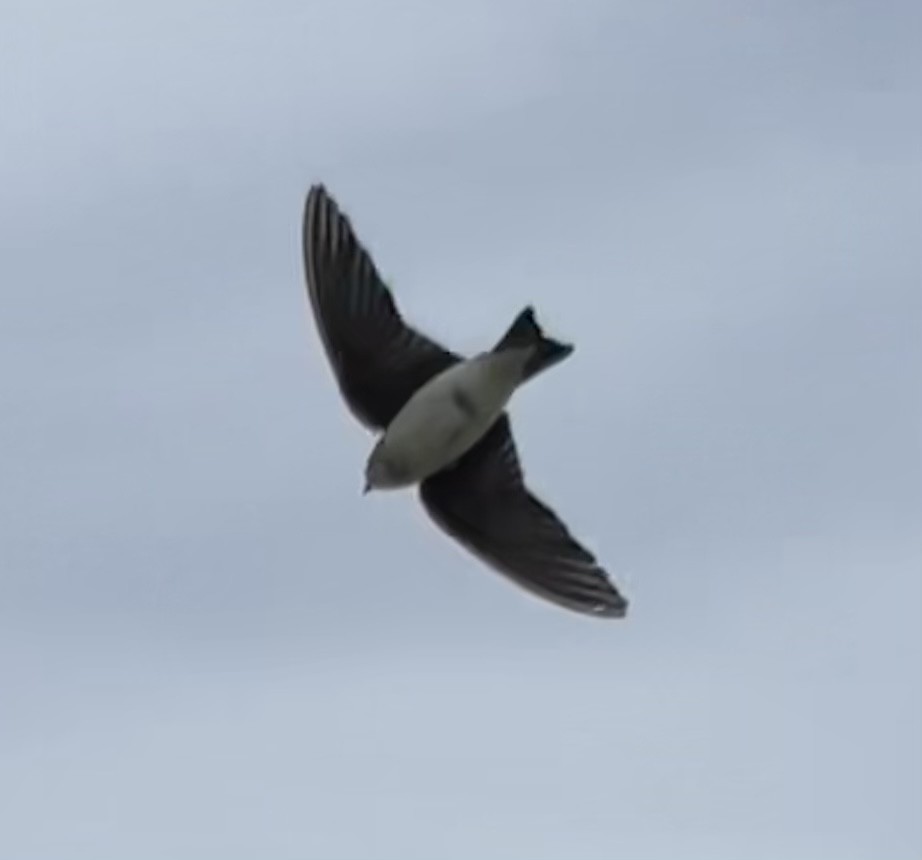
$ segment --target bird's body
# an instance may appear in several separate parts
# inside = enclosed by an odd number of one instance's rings
[[[480,559],[527,590],[569,609],[598,616],[622,617],[628,604],[589,551],[574,538],[557,516],[527,489],[505,408],[517,387],[570,356],[573,347],[545,336],[530,307],[523,310],[494,348],[467,360],[451,352],[404,322],[389,291],[345,216],[322,186],[314,185],[307,196],[304,221],[304,258],[309,298],[322,341],[346,403],[359,421],[381,435],[366,464],[366,490],[416,486],[425,511],[442,529]]]
[[[501,414],[514,391],[522,381],[525,365],[532,352],[528,346],[484,353],[454,365],[431,379],[415,392],[389,425],[371,454],[366,472],[368,489],[388,489],[408,486],[420,482],[456,461],[480,439]]]

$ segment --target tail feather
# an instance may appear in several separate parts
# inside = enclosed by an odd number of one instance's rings
[[[510,327],[494,348],[495,353],[511,348],[534,347],[534,352],[526,364],[523,381],[527,380],[561,361],[571,354],[574,349],[573,345],[560,342],[546,336],[535,318],[534,308],[528,305],[516,318]]]

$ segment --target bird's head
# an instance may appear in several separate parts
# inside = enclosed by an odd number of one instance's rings
[[[373,490],[398,488],[407,484],[408,473],[404,465],[389,452],[382,439],[376,444],[369,457],[365,469],[365,483],[362,494],[366,494]]]

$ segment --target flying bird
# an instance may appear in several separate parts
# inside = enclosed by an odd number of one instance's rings
[[[527,489],[505,408],[516,388],[569,356],[574,347],[545,336],[530,306],[524,309],[493,348],[468,359],[453,353],[406,323],[366,249],[361,245],[348,219],[322,184],[308,190],[303,221],[303,247],[308,295],[319,333],[345,402],[360,423],[381,434],[368,459],[365,471],[365,491],[417,487],[421,504],[438,526],[481,560],[527,590],[568,609],[596,616],[624,617],[628,604],[587,548],[578,543],[556,514]]]

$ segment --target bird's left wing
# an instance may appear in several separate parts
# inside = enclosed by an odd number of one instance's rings
[[[319,331],[341,391],[351,410],[362,423],[377,430],[386,427],[414,392],[428,380],[460,360],[457,356],[407,325],[398,311],[391,293],[380,277],[370,256],[358,240],[349,221],[322,185],[315,185],[310,190],[306,201],[303,224],[303,251],[309,297]]]
[[[428,478],[419,487],[423,505],[437,524],[479,558],[526,589],[546,599],[575,611],[598,616],[623,617],[629,604],[609,579],[592,554],[577,542],[554,513],[527,490],[507,416],[503,414],[486,434],[455,465]]]

